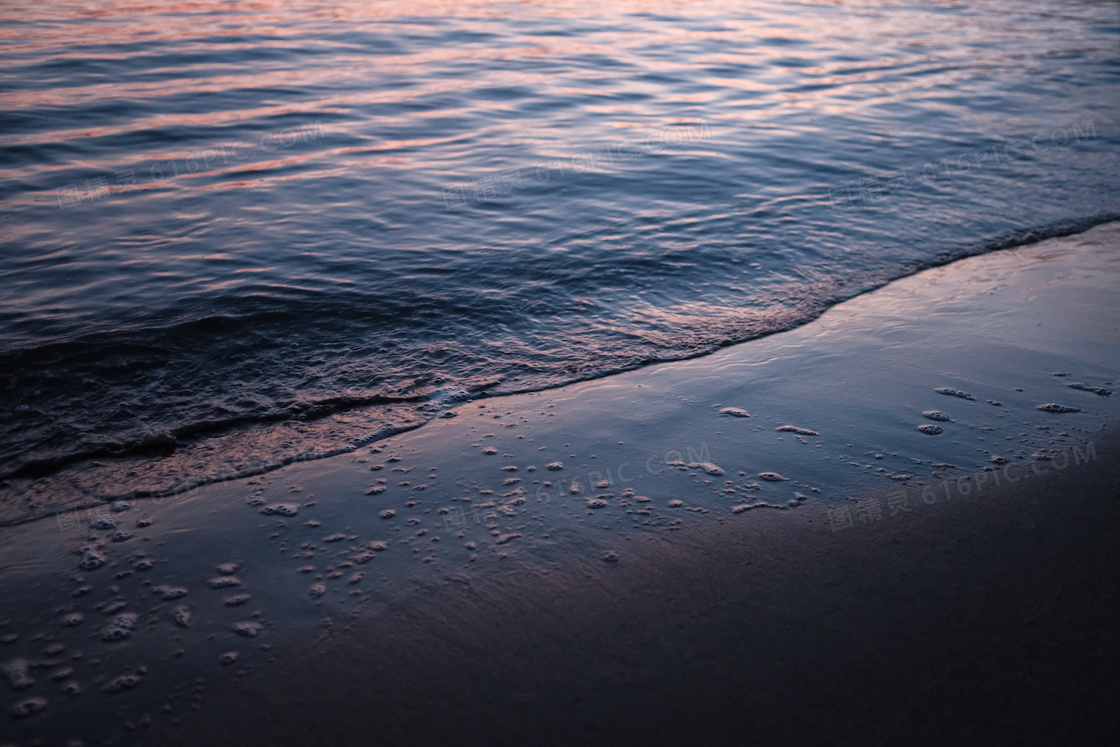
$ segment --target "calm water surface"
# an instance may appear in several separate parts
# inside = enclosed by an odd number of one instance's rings
[[[37,486],[87,495],[172,489],[338,451],[389,428],[420,423],[461,397],[545,387],[707,351],[805,322],[836,302],[933,263],[1090,226],[1120,212],[1120,3],[1083,1],[893,2],[508,2],[456,1],[57,2],[0,2],[0,381],[0,501],[18,501]]]

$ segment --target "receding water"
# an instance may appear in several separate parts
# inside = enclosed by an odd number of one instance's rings
[[[544,387],[706,351],[805,322],[839,300],[934,263],[1093,225],[1120,212],[1120,6],[1114,2],[562,2],[127,2],[0,3],[0,238],[0,472],[10,503],[36,481],[88,491],[164,490],[336,451],[389,423],[414,424],[439,412],[447,397],[420,409],[432,391],[494,393]],[[90,458],[111,469],[121,456],[136,457],[109,478],[90,477]]]

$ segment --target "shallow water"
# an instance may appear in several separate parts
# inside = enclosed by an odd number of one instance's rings
[[[411,426],[435,415],[461,390],[474,394],[540,388],[709,350],[805,322],[836,302],[926,265],[1084,227],[1119,213],[1120,8],[1109,2],[610,3],[366,2],[288,3],[5,3],[0,22],[0,241],[0,473],[9,505],[36,488],[82,496],[170,490],[338,451],[389,423]],[[452,394],[421,410],[424,398],[440,388]],[[92,468],[88,459],[135,458]]]

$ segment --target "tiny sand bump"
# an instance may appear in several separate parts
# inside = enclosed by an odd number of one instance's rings
[[[720,476],[724,475],[724,470],[713,463],[709,462],[695,462],[687,464],[690,469],[701,469],[709,475]]]
[[[98,514],[90,517],[88,524],[91,529],[104,530],[115,529],[118,525],[118,521],[114,518],[107,514]]]
[[[562,462],[557,461],[555,462],[551,462],[546,465],[547,469],[551,471],[558,471],[564,468]]]
[[[322,596],[326,593],[326,585],[322,582],[315,582],[308,589],[308,594],[313,598],[318,598]]]
[[[673,499],[668,502],[668,506],[672,508],[678,508],[684,506],[683,501],[677,499]]]
[[[506,544],[512,540],[523,536],[519,533],[509,533],[507,534],[502,534],[495,538],[495,544],[498,545]]]
[[[242,636],[252,638],[257,637],[264,627],[261,623],[250,621],[242,621],[235,623],[232,627],[234,632]]]
[[[773,472],[762,472],[757,475],[760,479],[771,482],[779,482],[789,480],[779,473]]]
[[[187,595],[188,591],[186,588],[161,585],[153,588],[153,592],[160,596],[164,600],[175,600]]]
[[[395,511],[392,509],[386,509],[382,511],[379,514],[382,519],[392,519],[395,515]]]
[[[740,408],[730,407],[720,409],[720,414],[726,416],[742,418],[746,418],[750,417],[748,412]]]
[[[604,550],[600,555],[600,559],[606,562],[617,563],[620,559],[620,554],[613,550]]]
[[[106,683],[102,688],[103,691],[111,694],[123,692],[132,689],[138,685],[147,671],[146,667],[142,666],[115,678]]]
[[[12,706],[11,711],[12,716],[16,718],[26,718],[40,713],[46,709],[48,702],[44,697],[36,696],[18,702]]]
[[[586,507],[592,509],[596,509],[603,508],[607,506],[606,500],[599,498],[595,497],[586,499]]]
[[[731,507],[732,512],[736,514],[742,513],[753,509],[767,506],[768,504],[764,502],[758,502],[751,504],[742,504]]]
[[[1005,464],[1010,461],[1005,457],[997,455],[993,455],[990,459],[990,462],[996,464]]]
[[[1069,413],[1076,413],[1081,412],[1080,408],[1054,403],[1045,403],[1047,404],[1038,405],[1036,409],[1046,412],[1058,414]]]
[[[930,424],[925,424],[917,427],[919,431],[928,435],[938,435],[944,432],[942,427]]]
[[[239,606],[247,602],[251,599],[251,595],[243,593],[228,596],[223,599],[223,603],[227,606]]]
[[[922,413],[927,419],[943,422],[947,422],[951,421],[951,417],[943,411],[937,410],[927,410]]]
[[[376,495],[382,493],[387,489],[384,485],[373,485],[366,491],[366,495]]]
[[[240,564],[233,562],[219,564],[216,569],[221,575],[232,575],[240,569]]]
[[[287,517],[292,517],[298,514],[299,508],[298,504],[292,503],[280,503],[262,506],[260,513],[266,515],[273,515],[275,514]]]
[[[935,388],[935,391],[944,395],[953,396],[968,400],[974,400],[974,398],[971,394],[948,387]]]
[[[172,619],[177,626],[186,628],[190,625],[191,615],[190,609],[185,604],[174,608],[171,614]]]
[[[108,626],[103,630],[102,639],[107,642],[115,642],[122,641],[130,637],[136,623],[138,616],[134,613],[124,613],[116,616]]]
[[[34,679],[31,678],[29,673],[30,667],[28,660],[21,658],[17,658],[0,665],[0,669],[8,679],[12,688],[18,690],[26,689],[34,685]]]
[[[1075,389],[1094,393],[1100,396],[1110,396],[1111,391],[1102,387],[1093,386],[1080,382],[1073,382],[1066,385],[1069,387]]]
[[[220,664],[227,666],[234,664],[237,660],[239,656],[238,652],[234,651],[228,651],[219,655],[218,659]]]
[[[208,581],[211,588],[218,589],[227,588],[240,585],[241,581],[237,577],[230,575],[226,575],[213,578]]]
[[[796,427],[792,425],[784,425],[776,428],[776,431],[783,432],[790,432],[807,436],[819,436],[818,432],[808,429]]]

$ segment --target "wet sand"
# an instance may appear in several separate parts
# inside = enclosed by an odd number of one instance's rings
[[[1120,440],[1096,440],[1098,460],[964,496],[953,487],[950,498],[844,531],[833,531],[816,512],[761,513],[625,543],[616,564],[587,558],[452,583],[315,653],[287,661],[241,691],[208,720],[173,734],[172,744],[364,744],[371,740],[413,745],[628,744],[1111,744],[1120,730],[1120,633],[1115,624],[1120,608]]]
[[[26,714],[4,720],[0,741],[101,744],[363,744],[373,736],[413,744],[596,743],[610,741],[917,743],[1049,743],[1063,736],[1089,742],[1111,729],[1117,667],[1115,554],[1120,370],[1120,226],[936,267],[838,306],[810,325],[691,361],[665,364],[551,391],[460,403],[429,424],[339,456],[132,506],[96,506],[3,530],[0,660],[9,673],[6,707]]]

